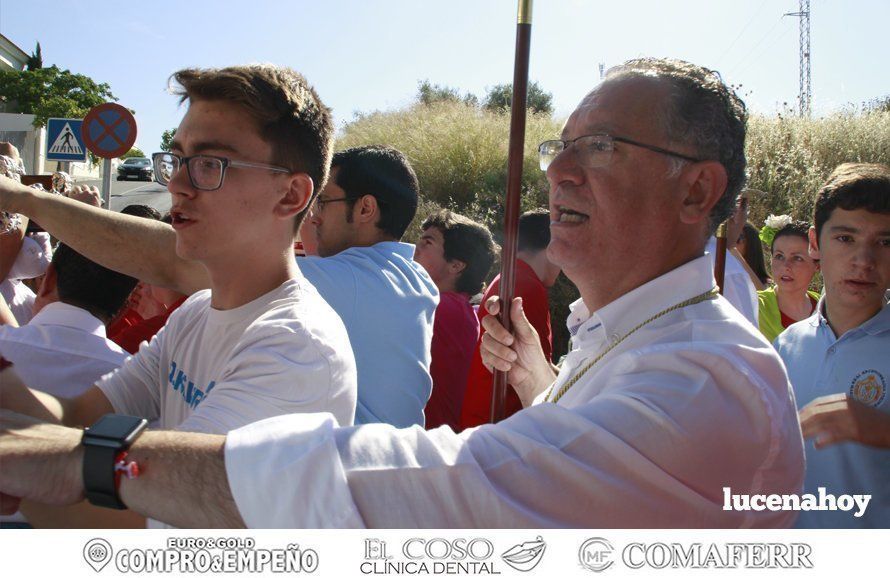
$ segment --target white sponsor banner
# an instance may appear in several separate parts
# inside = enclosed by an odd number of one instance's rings
[[[343,578],[353,577],[398,576],[610,577],[639,576],[782,576],[887,577],[886,545],[890,540],[890,530],[786,531],[715,531],[679,530],[628,531],[606,530],[289,530],[285,531],[33,530],[4,530],[0,532],[0,570],[7,577],[51,575],[64,578],[126,576],[299,576]]]

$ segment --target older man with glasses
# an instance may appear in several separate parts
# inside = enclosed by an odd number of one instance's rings
[[[430,431],[372,426],[340,428],[328,417],[284,416],[248,426],[223,437],[193,435],[174,440],[148,432],[130,448],[134,460],[151,460],[152,471],[121,483],[122,501],[138,510],[161,515],[177,525],[447,527],[573,526],[578,527],[779,527],[791,524],[796,512],[761,508],[756,511],[725,506],[725,494],[789,495],[799,492],[804,474],[801,435],[784,367],[768,343],[715,292],[713,270],[703,248],[710,233],[729,215],[744,181],[745,106],[713,72],[679,61],[641,59],[614,68],[571,114],[561,137],[540,147],[550,186],[551,238],[548,255],[580,289],[581,299],[571,307],[572,350],[558,372],[546,360],[517,300],[510,307],[516,334],[508,335],[492,315],[486,318],[485,361],[505,372],[527,407],[503,422],[454,433],[445,427]],[[0,437],[0,492],[57,501],[75,500],[80,493],[44,478],[35,488],[21,482],[22,473],[47,454],[9,435]],[[78,464],[77,431],[43,426],[28,430],[60,454],[55,469],[74,472]],[[226,472],[228,481],[209,497],[192,489]],[[197,483],[176,487],[186,455]],[[26,426],[8,417],[6,427]]]

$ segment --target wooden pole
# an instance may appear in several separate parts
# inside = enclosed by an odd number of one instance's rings
[[[716,234],[716,242],[715,257],[714,274],[716,283],[720,294],[722,295],[724,291],[725,269],[726,262],[727,242],[726,234],[727,232],[727,225],[725,221],[719,225]]]
[[[511,332],[512,326],[509,314],[514,293],[515,277],[515,263],[517,248],[518,226],[525,138],[531,29],[532,0],[518,0],[518,9],[509,144],[507,189],[505,203],[504,230],[504,242],[502,256],[499,297],[501,305],[500,321],[507,330]],[[500,371],[494,371],[491,413],[491,420],[493,424],[504,418],[506,393],[507,389],[506,374]]]

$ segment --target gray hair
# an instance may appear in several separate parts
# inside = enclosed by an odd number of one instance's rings
[[[641,58],[631,60],[610,69],[605,76],[606,81],[637,77],[648,77],[663,80],[668,83],[670,98],[659,114],[659,121],[665,133],[672,141],[693,146],[699,158],[719,161],[727,171],[728,181],[724,194],[712,209],[710,217],[710,233],[714,232],[719,224],[729,218],[735,208],[736,200],[746,181],[746,161],[744,151],[747,115],[745,104],[723,81],[719,73],[684,61],[672,59]],[[680,166],[671,165],[671,171],[676,173]]]

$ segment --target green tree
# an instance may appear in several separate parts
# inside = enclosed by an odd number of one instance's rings
[[[34,126],[39,127],[45,126],[48,118],[82,118],[93,107],[111,100],[117,100],[111,92],[109,84],[96,82],[87,76],[60,69],[55,65],[48,68],[20,71],[0,71],[0,99],[15,106],[14,110],[21,113],[35,115]]]
[[[491,88],[485,98],[482,106],[486,109],[495,112],[500,112],[509,111],[512,103],[512,97],[513,93],[512,84],[501,84]],[[552,94],[544,91],[537,82],[533,82],[528,85],[527,104],[528,110],[532,112],[548,115],[552,115],[553,111]]]
[[[30,55],[26,64],[26,69],[30,71],[42,68],[43,64],[40,42],[37,42],[35,51]]]
[[[139,148],[134,146],[127,152],[120,157],[123,159],[136,157],[134,158],[142,158],[146,157],[145,153]]]
[[[162,151],[169,152],[172,150],[172,142],[176,132],[176,128],[172,128],[164,131],[161,136],[160,148]]]
[[[419,82],[417,97],[417,101],[424,105],[430,106],[434,103],[445,102],[462,102],[466,104],[474,106],[478,105],[478,99],[475,95],[468,93],[462,97],[459,90],[455,88],[435,84],[431,84],[429,80]]]

